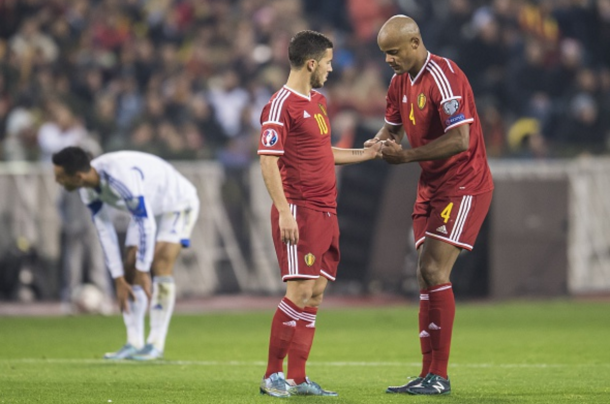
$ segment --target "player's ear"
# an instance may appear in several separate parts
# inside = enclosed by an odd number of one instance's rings
[[[76,177],[80,183],[83,183],[85,179],[86,173],[84,172],[78,171],[75,173]]]
[[[415,36],[412,36],[410,40],[410,44],[413,50],[417,49],[420,45],[421,41],[420,41],[419,37]]]
[[[307,61],[306,64],[308,72],[311,72],[315,71],[317,63],[317,62],[315,59],[311,59]]]

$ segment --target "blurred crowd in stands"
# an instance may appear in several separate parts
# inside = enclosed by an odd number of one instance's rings
[[[376,44],[377,29],[391,14],[403,13],[416,18],[429,51],[455,60],[468,75],[476,96],[490,157],[544,158],[608,153],[610,141],[610,0],[166,0],[0,0],[0,127],[1,159],[7,161],[48,161],[52,153],[68,144],[82,144],[94,153],[123,149],[145,150],[171,160],[216,159],[229,168],[247,166],[255,158],[260,109],[287,78],[287,45],[293,34],[302,29],[316,29],[330,36],[335,43],[334,70],[323,92],[328,96],[335,144],[352,145],[354,129],[364,121],[383,119],[386,89],[392,74]]]

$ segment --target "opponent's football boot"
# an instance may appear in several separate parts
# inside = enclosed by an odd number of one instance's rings
[[[115,352],[110,352],[105,354],[104,357],[105,359],[114,360],[127,359],[138,351],[134,346],[129,343],[126,343],[122,348]]]
[[[163,351],[159,350],[151,344],[146,344],[143,348],[130,356],[129,358],[138,361],[149,361],[163,358]]]

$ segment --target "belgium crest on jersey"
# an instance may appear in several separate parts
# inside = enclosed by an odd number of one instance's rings
[[[310,267],[314,264],[316,259],[314,255],[311,253],[309,253],[303,257],[307,266]]]
[[[427,99],[426,96],[422,93],[421,93],[418,95],[417,102],[418,107],[421,111],[425,107]]]

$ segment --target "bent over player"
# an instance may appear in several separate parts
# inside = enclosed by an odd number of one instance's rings
[[[388,90],[385,124],[365,146],[383,143],[381,151],[384,159],[391,164],[418,162],[422,170],[412,217],[416,247],[419,253],[418,276],[420,289],[419,330],[423,365],[420,375],[402,386],[389,387],[386,392],[431,395],[450,393],[451,388],[447,370],[455,311],[455,303],[450,276],[454,264],[462,249],[471,250],[491,203],[493,186],[480,123],[471,87],[465,75],[453,61],[429,53],[424,46],[417,23],[407,16],[398,15],[389,19],[382,27],[378,35],[378,46],[385,55],[385,60],[395,72]],[[405,131],[411,148],[403,150],[399,144]]]
[[[106,265],[114,279],[118,301],[127,331],[127,342],[119,351],[104,355],[108,359],[154,360],[163,357],[165,341],[174,307],[176,294],[173,276],[173,266],[182,248],[189,246],[191,232],[199,211],[199,201],[195,187],[170,164],[156,156],[140,152],[124,151],[105,154],[92,160],[84,150],[78,147],[67,147],[52,156],[56,181],[68,191],[79,189],[81,198],[91,211],[104,253]],[[126,236],[126,260],[123,264],[116,232],[109,214],[109,207],[129,212],[131,216]],[[144,320],[150,297],[150,333],[144,344]],[[149,273],[151,269],[154,276],[151,295],[151,282]]]
[[[273,95],[261,114],[261,136],[258,150],[263,178],[273,203],[271,211],[272,235],[283,281],[287,284],[286,293],[279,305],[272,320],[267,369],[260,386],[261,393],[277,397],[300,395],[337,396],[334,392],[326,391],[307,377],[305,367],[314,337],[317,313],[328,281],[334,281],[340,256],[339,247],[339,228],[336,213],[336,179],[334,165],[362,162],[376,158],[380,144],[367,149],[342,149],[331,147],[330,127],[325,96],[312,89],[322,87],[332,69],[333,43],[322,34],[312,31],[301,31],[292,38],[289,48],[290,73],[285,86]],[[283,361],[288,354],[288,379],[283,376]]]

